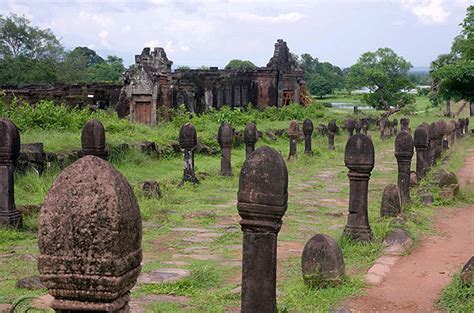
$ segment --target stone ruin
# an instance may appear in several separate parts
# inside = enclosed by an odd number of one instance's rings
[[[107,160],[108,154],[106,150],[105,135],[105,129],[103,125],[100,121],[94,119],[87,122],[84,126],[82,130],[81,138],[82,148],[82,156],[93,155],[101,158]]]
[[[232,127],[227,123],[222,123],[218,131],[218,142],[220,146],[221,150],[221,175],[226,176],[232,176],[231,155],[234,133]]]
[[[141,246],[142,224],[140,213],[136,198],[131,187],[123,176],[107,162],[95,156],[85,156],[68,167],[57,177],[46,197],[39,218],[38,242],[40,253],[38,260],[40,279],[54,298],[50,306],[58,312],[80,312],[89,311],[112,312],[129,312],[129,292],[135,284],[141,270],[142,252]]]
[[[398,134],[395,140],[395,151],[394,153],[397,161],[398,167],[398,187],[400,191],[401,201],[402,207],[406,204],[411,201],[410,192],[410,177],[411,161],[414,153],[413,150],[414,148],[413,139],[408,130],[401,130]]]
[[[16,209],[14,197],[14,174],[16,163],[20,150],[20,137],[18,129],[14,123],[9,120],[4,118],[0,118],[0,225],[18,227],[22,225],[22,218],[20,212]]]
[[[244,163],[240,174],[237,207],[241,219],[240,223],[243,233],[242,283],[241,312],[247,313],[252,312],[276,312],[276,279],[277,257],[277,236],[282,224],[282,218],[287,209],[288,199],[288,173],[285,162],[279,153],[267,145],[254,151]]]
[[[375,151],[371,139],[367,136],[360,133],[350,137],[346,145],[345,150],[344,161],[346,166],[349,170],[348,175],[350,183],[349,188],[349,212],[347,225],[345,226],[344,235],[356,241],[369,241],[373,238],[368,218],[368,185],[372,170],[375,164]]]
[[[303,123],[303,132],[305,139],[305,148],[304,153],[310,155],[314,154],[313,153],[312,148],[312,134],[314,129],[312,120],[310,119],[305,119]]]
[[[286,42],[280,39],[276,42],[273,56],[265,67],[245,70],[220,70],[214,66],[206,70],[199,69],[195,70],[179,69],[173,72],[171,68],[173,62],[169,60],[163,48],[144,48],[141,54],[135,56],[135,63],[123,76],[123,87],[121,91],[117,111],[130,113],[130,120],[134,122],[155,125],[156,121],[157,110],[175,108],[184,104],[189,112],[201,113],[211,108],[218,109],[225,105],[233,107],[244,107],[251,103],[254,107],[261,108],[272,106],[280,107],[292,103],[309,104],[309,99],[306,93],[306,84],[303,77],[303,71],[296,60],[290,52]]]
[[[290,147],[289,152],[288,161],[292,161],[296,160],[297,156],[297,142],[299,135],[300,131],[298,122],[296,120],[292,120],[290,123],[288,130],[288,135],[290,139]]]
[[[257,131],[256,124],[252,122],[247,124],[244,130],[244,141],[246,148],[246,159],[248,159],[251,153],[253,153],[255,149],[255,145],[258,139],[258,135]]]
[[[179,134],[179,144],[183,154],[184,162],[184,166],[183,177],[181,183],[182,186],[186,182],[190,182],[194,184],[199,182],[195,174],[194,160],[194,156],[197,143],[197,133],[195,128],[191,123],[187,123],[181,127]]]

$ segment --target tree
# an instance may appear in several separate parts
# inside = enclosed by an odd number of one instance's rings
[[[440,103],[444,100],[448,102],[451,100],[465,100],[470,102],[474,102],[474,5],[467,7],[467,13],[465,18],[461,24],[462,28],[461,34],[455,37],[449,54],[440,55],[436,60],[431,63],[430,74],[432,81],[432,91],[431,100],[436,105]],[[474,112],[470,112],[472,116]]]
[[[88,69],[88,81],[112,82],[116,83],[120,81],[123,73],[125,69],[123,63],[123,59],[116,56],[111,56],[109,55],[106,61],[96,64],[92,66]]]
[[[335,66],[328,62],[319,62],[318,58],[313,58],[310,54],[306,53],[299,58],[299,62],[304,71],[304,75],[309,92],[313,95],[321,98],[329,94],[333,93],[335,89],[343,88],[343,72],[339,67]]]
[[[63,52],[63,48],[59,41],[49,29],[40,29],[29,24],[31,23],[26,17],[13,14],[8,17],[4,17],[0,15],[0,81],[3,83],[14,84],[43,82],[50,83],[57,81],[56,68],[57,64],[62,58]]]
[[[234,60],[230,60],[228,64],[225,67],[225,69],[234,70],[242,69],[243,70],[250,70],[255,69],[258,67],[250,61],[249,60],[245,60],[233,59]]]
[[[66,53],[63,61],[59,65],[59,71],[58,75],[60,81],[72,83],[85,82],[89,80],[89,69],[94,66],[102,64],[105,64],[105,60],[101,57],[93,50],[89,48],[85,47],[77,47],[72,50]]]
[[[374,52],[366,52],[359,58],[357,63],[351,66],[346,78],[346,84],[352,89],[366,87],[372,92],[363,95],[363,100],[368,104],[377,109],[383,109],[390,112],[388,114],[394,113],[406,105],[414,102],[414,96],[406,93],[407,90],[413,88],[413,84],[410,81],[408,73],[412,65],[402,57],[397,55],[391,48],[380,48]]]

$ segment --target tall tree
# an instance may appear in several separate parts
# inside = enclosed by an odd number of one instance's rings
[[[232,70],[241,69],[247,69],[251,70],[252,69],[256,69],[257,67],[255,64],[248,60],[244,60],[235,59],[231,60],[230,60],[228,64],[225,67],[225,69],[234,69]]]
[[[391,48],[380,48],[374,52],[366,52],[362,54],[357,63],[351,66],[346,78],[346,84],[352,89],[367,87],[371,92],[363,95],[363,100],[368,104],[377,109],[383,109],[392,113],[397,111],[406,105],[415,101],[413,95],[407,94],[406,90],[413,88],[413,84],[410,81],[408,72],[412,65],[402,57],[397,55]]]
[[[329,94],[333,93],[335,89],[343,88],[343,72],[339,67],[335,66],[328,62],[319,62],[318,58],[313,58],[310,54],[306,53],[299,58],[299,62],[305,73],[305,78],[309,92],[313,95],[321,98]]]
[[[443,101],[458,100],[465,100],[470,102],[474,102],[474,5],[467,7],[467,13],[465,18],[461,24],[462,28],[461,34],[454,38],[450,54],[441,55],[431,64],[430,73],[432,80],[432,100],[434,104],[438,104]]]

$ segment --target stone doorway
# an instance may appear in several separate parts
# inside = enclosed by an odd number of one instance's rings
[[[284,90],[283,93],[283,97],[282,106],[285,106],[291,104],[294,100],[294,91],[292,90]]]

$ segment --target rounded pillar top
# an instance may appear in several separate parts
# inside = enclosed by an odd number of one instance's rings
[[[222,123],[219,128],[218,133],[217,139],[220,146],[226,146],[224,147],[232,146],[233,134],[233,130],[229,123]]]
[[[400,125],[404,127],[408,127],[408,126],[410,122],[409,118],[401,118],[400,121]]]
[[[355,123],[356,123],[354,119],[350,118],[348,118],[345,123],[346,125],[347,130],[349,131],[353,131],[355,127]]]
[[[192,149],[196,146],[197,142],[197,133],[195,128],[191,123],[187,123],[181,127],[179,134],[179,143],[181,148],[184,149]]]
[[[427,127],[427,124],[423,125],[424,124],[420,124],[416,129],[414,133],[414,146],[417,148],[427,148],[429,144],[429,127]]]
[[[355,122],[355,129],[356,133],[360,133],[360,132],[362,128],[362,121],[360,119],[356,119]]]
[[[244,131],[244,141],[246,144],[247,145],[255,144],[257,141],[257,129],[256,124],[252,122],[247,124]]]
[[[286,211],[287,207],[288,193],[288,174],[286,165],[281,155],[275,150],[267,146],[263,146],[254,151],[244,163],[240,174],[237,207],[240,215],[243,219],[252,220],[267,220],[279,222]]]
[[[8,163],[9,164],[14,162],[18,157],[20,150],[20,137],[18,129],[14,123],[10,120],[5,118],[0,118],[0,164]]]
[[[81,138],[82,146],[83,151],[93,150],[105,150],[105,130],[103,124],[99,121],[94,119],[89,121],[83,126]]]
[[[441,140],[444,134],[444,130],[442,126],[443,125],[440,125],[439,121],[435,121],[430,124],[429,134],[430,136],[430,140]]]
[[[292,120],[290,123],[288,130],[288,133],[289,137],[294,138],[298,137],[299,135],[299,125],[297,121],[296,120]]]
[[[346,167],[355,172],[370,173],[374,167],[375,163],[375,155],[373,143],[369,137],[360,133],[352,136],[347,142],[345,149],[345,154],[344,159]]]
[[[310,136],[313,132],[314,129],[312,120],[310,119],[305,119],[303,123],[303,131],[304,135]]]
[[[39,219],[38,243],[40,251],[38,262],[40,277],[52,296],[67,300],[83,300],[97,303],[110,302],[120,297],[133,287],[139,274],[142,257],[141,243],[142,227],[140,212],[136,198],[131,187],[121,173],[114,169],[111,164],[95,156],[85,156],[63,170],[56,179],[45,198]]]
[[[327,128],[328,128],[329,131],[335,133],[337,130],[337,125],[335,120],[331,120],[328,124]]]
[[[411,159],[414,153],[413,150],[413,139],[409,132],[405,130],[399,133],[396,137],[395,142],[395,156],[397,160],[402,159]]]

